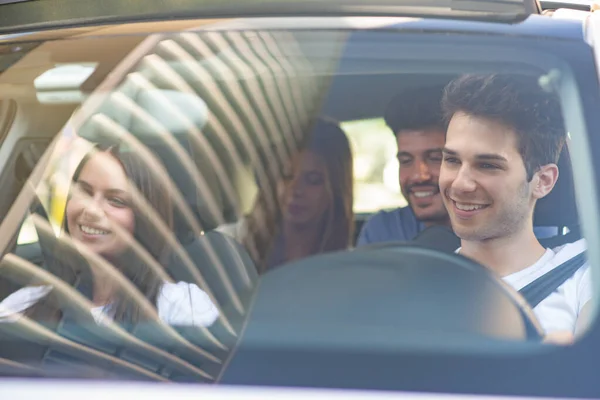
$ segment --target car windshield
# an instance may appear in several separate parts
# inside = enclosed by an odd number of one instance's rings
[[[530,34],[527,23],[547,23],[539,15],[519,25],[493,26],[491,35],[478,35],[483,23],[463,22],[455,32],[448,21],[438,21],[447,31],[430,30],[431,18],[298,20],[298,28],[260,28],[261,21],[177,21],[175,28],[149,24],[111,25],[26,34],[0,41],[0,250],[0,372],[12,375],[171,381],[255,383],[251,375],[276,377],[280,354],[316,354],[327,351],[392,353],[410,350],[473,352],[549,351],[539,343],[570,344],[587,329],[592,298],[591,268],[578,213],[585,213],[589,225],[597,221],[594,173],[576,173],[591,166],[592,154],[586,144],[590,113],[582,98],[598,103],[597,95],[577,77],[594,75],[576,65],[593,62],[588,46],[578,41],[555,41]],[[569,276],[543,282],[560,288],[546,294],[536,281],[555,269]]]

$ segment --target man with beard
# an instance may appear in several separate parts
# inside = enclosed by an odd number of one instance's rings
[[[556,269],[570,271],[565,277],[570,276],[556,289],[532,308],[551,341],[570,340],[582,331],[588,321],[592,293],[589,266],[583,257],[586,246],[584,239],[552,249],[543,247],[534,235],[533,218],[535,203],[553,190],[559,174],[557,161],[567,138],[558,99],[542,90],[535,78],[507,75],[466,75],[451,82],[445,89],[442,105],[448,125],[439,180],[441,196],[448,212],[453,230],[461,238],[461,247],[457,252],[484,265],[513,287],[519,290]],[[564,267],[576,259],[574,272]]]
[[[408,89],[394,98],[387,107],[384,117],[386,123],[396,136],[398,148],[399,180],[401,191],[409,205],[390,211],[381,211],[367,221],[361,231],[358,241],[358,246],[379,242],[411,240],[426,227],[434,225],[449,225],[449,219],[439,191],[438,181],[445,138],[445,128],[440,103],[444,85]]]

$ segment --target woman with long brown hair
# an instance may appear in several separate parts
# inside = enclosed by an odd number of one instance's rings
[[[168,324],[209,326],[218,318],[218,311],[206,293],[195,285],[183,282],[173,283],[165,280],[166,273],[157,273],[133,248],[132,241],[124,240],[124,233],[152,257],[151,263],[164,267],[171,252],[164,232],[156,228],[156,218],[160,219],[161,224],[169,229],[172,225],[173,211],[168,191],[163,189],[155,174],[138,154],[131,152],[122,152],[116,147],[96,146],[93,151],[86,155],[75,172],[66,206],[63,231],[89,251],[107,262],[128,279],[147,300],[156,307],[159,318]],[[142,318],[139,304],[116,283],[114,275],[105,269],[99,268],[80,254],[74,254],[58,240],[48,252],[53,260],[46,260],[51,273],[67,283],[78,288],[95,306],[90,310],[97,323],[107,317],[117,322],[136,325]],[[51,286],[26,286],[7,297],[0,305],[2,313],[24,314],[38,320],[43,320],[60,311]]]
[[[260,273],[282,264],[320,253],[346,249],[352,244],[354,223],[353,208],[353,173],[351,148],[348,138],[337,122],[323,118],[318,118],[306,142],[291,159],[276,185],[277,193],[262,191],[259,195],[252,211],[235,229],[221,229],[222,232],[230,233],[245,245],[256,264]],[[275,204],[275,208],[268,205]]]

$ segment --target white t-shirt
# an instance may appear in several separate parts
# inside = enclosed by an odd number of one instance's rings
[[[589,263],[587,262],[579,269],[554,292],[536,306],[533,310],[545,332],[569,331],[574,333],[578,317],[583,307],[592,297],[592,289]],[[522,270],[504,277],[504,281],[518,291],[538,278],[557,267],[568,260],[585,251],[587,247],[585,239],[551,249],[547,249],[543,256],[534,264]]]
[[[219,312],[206,293],[194,284],[183,282],[174,283],[166,282],[162,286],[157,299],[157,309],[159,318],[168,325],[207,327],[213,324],[219,316]],[[19,318],[22,313],[53,290],[51,286],[32,286],[23,288],[11,294],[0,303],[0,322],[9,322]],[[90,310],[96,322],[100,324],[107,318],[113,318],[110,314],[110,306],[98,306]]]

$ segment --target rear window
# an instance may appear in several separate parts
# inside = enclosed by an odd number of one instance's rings
[[[351,121],[346,121],[341,124],[342,129],[346,132],[352,145],[354,160],[354,212],[358,214],[372,214],[383,209],[392,209],[408,205],[400,191],[398,171],[399,167],[397,157],[397,146],[393,133],[382,118]]]

